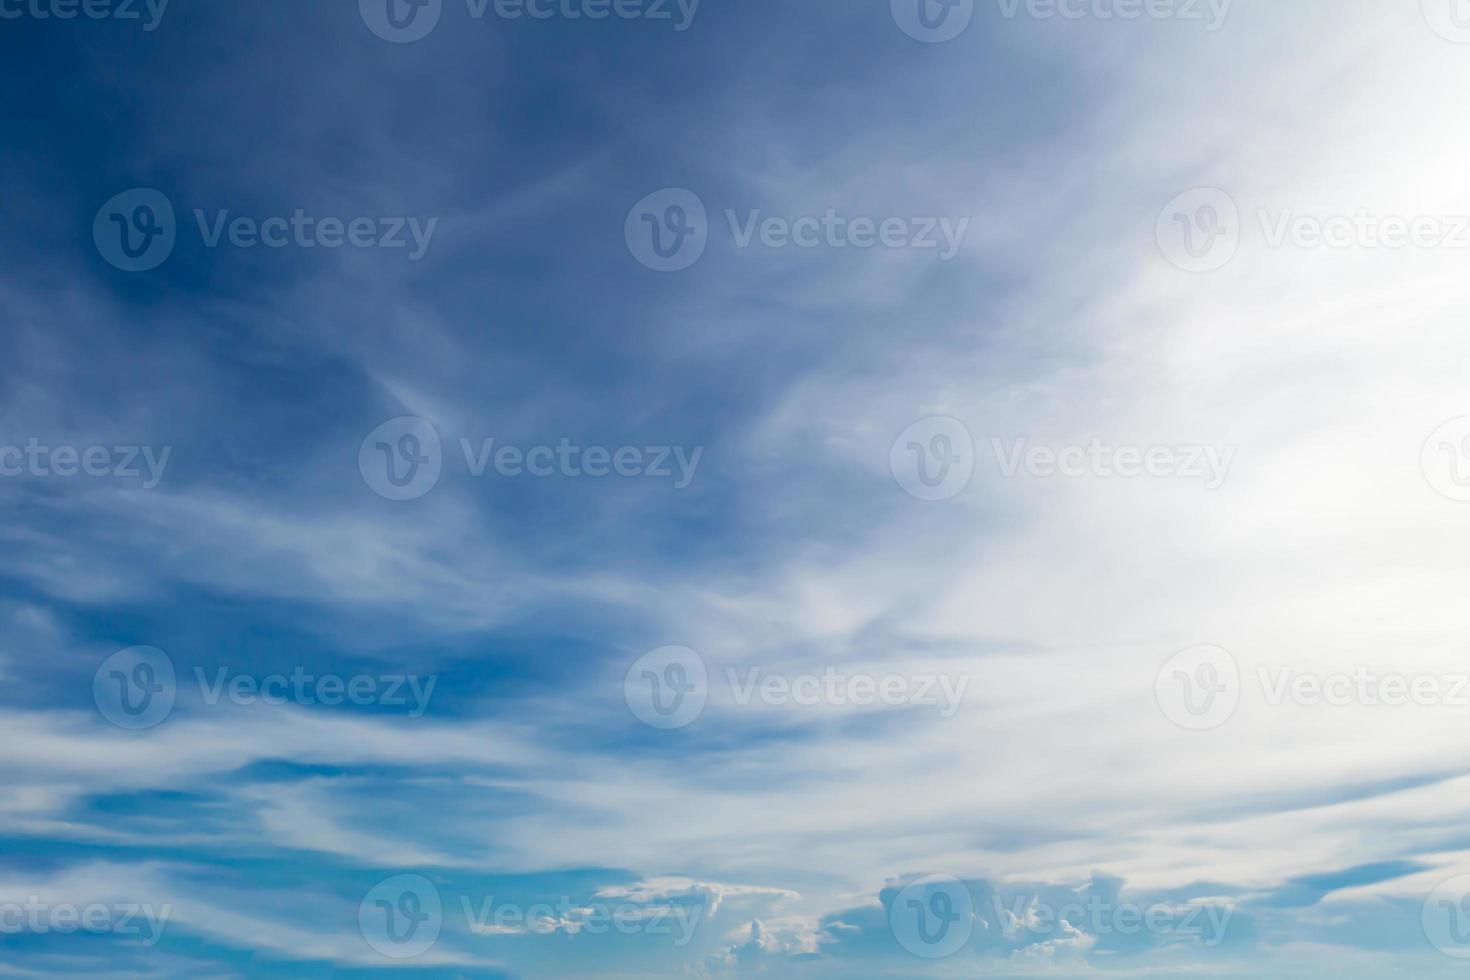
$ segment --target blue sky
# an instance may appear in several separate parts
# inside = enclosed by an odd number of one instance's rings
[[[0,977],[1220,977],[1451,977],[1470,955],[1467,610],[1458,542],[1470,534],[1466,125],[1470,14],[1455,1],[871,0],[661,2],[408,0],[113,3],[0,0],[0,174],[0,867]]]

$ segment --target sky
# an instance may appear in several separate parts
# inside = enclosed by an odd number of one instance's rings
[[[1470,540],[1470,181],[1470,5],[1461,0],[394,0],[0,0],[0,685],[0,977],[537,978],[1368,978],[1461,976],[1470,957],[1470,614],[1459,544]]]

